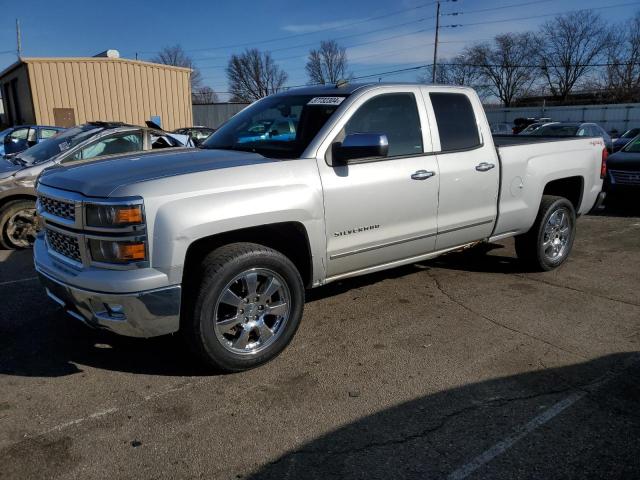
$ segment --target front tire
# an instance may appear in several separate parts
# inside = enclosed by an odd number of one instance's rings
[[[34,244],[36,233],[35,202],[31,200],[17,200],[6,203],[0,210],[0,248],[12,250],[29,248]]]
[[[526,234],[520,235],[515,238],[515,246],[517,255],[529,268],[539,271],[549,271],[556,268],[566,261],[571,251],[575,237],[576,219],[575,209],[570,201],[563,197],[544,195],[534,225]]]
[[[195,294],[185,311],[183,330],[191,349],[207,364],[220,371],[235,372],[250,369],[275,358],[289,343],[296,332],[303,314],[304,300],[304,286],[298,270],[290,260],[279,252],[261,245],[248,243],[237,243],[218,248],[205,257],[201,265],[199,283]]]

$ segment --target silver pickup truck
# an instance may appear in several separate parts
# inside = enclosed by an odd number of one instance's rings
[[[259,100],[234,117],[208,139],[202,149],[129,154],[113,159],[45,171],[39,180],[37,209],[44,222],[34,247],[35,264],[49,296],[80,321],[124,335],[147,337],[181,332],[198,355],[209,364],[226,371],[242,371],[274,358],[292,340],[303,314],[305,288],[427,259],[479,242],[515,237],[517,254],[531,269],[550,270],[567,260],[574,240],[576,216],[590,210],[600,200],[607,153],[602,138],[492,137],[482,106],[475,92],[469,88],[402,84],[374,84],[313,87],[293,90]]]

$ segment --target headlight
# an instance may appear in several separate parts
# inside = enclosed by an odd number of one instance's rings
[[[103,263],[122,264],[144,261],[146,260],[146,246],[144,242],[136,241],[132,242],[128,241],[104,240],[90,239],[89,242],[91,252],[91,256],[94,261]]]
[[[142,205],[112,205],[88,204],[86,208],[86,222],[87,226],[100,227],[120,227],[138,224],[142,224],[144,221]]]

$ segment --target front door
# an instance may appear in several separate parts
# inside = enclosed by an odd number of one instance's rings
[[[354,133],[374,133],[386,135],[389,143],[388,157],[359,159],[345,165],[331,166],[331,147],[318,162],[324,194],[327,249],[327,277],[335,276],[433,252],[437,227],[436,219],[438,198],[438,170],[436,158],[431,154],[431,144],[426,113],[419,88],[409,86],[402,92],[386,93],[384,88],[369,92],[353,104],[334,128],[332,142],[339,142],[347,135]]]

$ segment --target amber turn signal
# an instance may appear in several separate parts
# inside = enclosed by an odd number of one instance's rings
[[[139,243],[123,243],[119,244],[119,256],[121,260],[134,261],[145,260],[146,256],[145,244],[141,242]]]
[[[142,209],[140,205],[131,206],[122,208],[122,207],[117,210],[116,219],[116,224],[139,224],[143,222]]]

